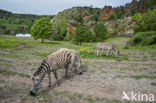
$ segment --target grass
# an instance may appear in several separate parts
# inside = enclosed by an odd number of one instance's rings
[[[148,79],[156,79],[156,76],[143,75],[135,75],[131,76],[131,77],[137,80],[145,78]]]
[[[131,70],[138,71],[147,70],[147,68],[139,68],[127,67],[123,67],[125,68],[120,68],[120,70]]]
[[[20,73],[8,70],[0,69],[0,73],[3,73],[8,74],[21,76],[26,77],[30,77],[30,75],[22,73]]]
[[[89,97],[85,99],[90,103],[95,103],[95,100],[92,98]]]
[[[96,70],[92,70],[89,72],[94,73],[96,72]]]
[[[13,39],[3,39],[5,40],[1,39],[0,40],[0,48],[14,48],[19,46],[17,45],[24,44],[22,43],[27,44],[27,42],[25,41]]]
[[[112,59],[117,61],[121,61],[125,60],[129,61],[131,60],[129,56],[124,54],[121,54],[117,59],[114,54],[113,52],[109,57],[107,57],[105,52],[103,52],[101,56],[97,56],[96,53],[95,44],[97,43],[83,43],[82,46],[72,44],[68,42],[62,41],[46,41],[45,43],[41,43],[40,40],[35,41],[33,38],[24,38],[11,36],[5,35],[1,35],[0,38],[0,44],[1,42],[0,48],[17,48],[18,50],[17,46],[21,44],[22,43],[29,45],[27,46],[32,48],[26,48],[28,49],[26,50],[35,48],[39,49],[41,49],[36,51],[38,52],[32,52],[30,53],[36,56],[42,57],[46,57],[48,55],[52,53],[60,48],[68,48],[77,50],[80,55],[82,58],[91,59]],[[112,42],[117,43],[120,41],[121,42],[125,42],[130,39],[126,37],[115,37],[113,38],[109,38],[104,41],[108,42]],[[19,59],[21,58],[17,56],[19,55],[11,55],[11,56],[8,54],[3,56],[13,58],[19,58]],[[145,61],[149,59],[150,58],[144,57],[143,57],[142,61]],[[136,48],[135,49],[138,47],[127,47],[129,48],[128,50]],[[152,45],[154,46],[149,46],[149,48],[156,47],[156,46]],[[43,46],[44,47],[44,51],[39,51],[42,50]],[[122,46],[119,46],[119,48],[122,48]],[[24,49],[25,48],[21,48],[19,49]],[[154,50],[153,53],[155,53]],[[3,54],[1,55],[2,56],[4,55]],[[25,58],[28,59],[30,58]],[[143,48],[145,48],[144,46]],[[140,49],[139,47],[138,49]],[[121,50],[122,52],[122,49]]]
[[[13,58],[26,60],[30,58],[29,57],[24,55],[21,55],[9,54],[0,53],[0,56],[4,57]]]
[[[152,86],[156,86],[156,82],[152,82],[151,84]]]

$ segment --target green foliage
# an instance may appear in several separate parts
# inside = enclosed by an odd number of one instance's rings
[[[145,25],[147,31],[151,30],[152,31],[156,31],[156,9],[152,11],[150,10],[143,16],[143,20],[144,24],[142,25]]]
[[[143,16],[142,17],[141,13],[137,13],[133,15],[132,20],[138,23],[138,24],[141,23]]]
[[[48,18],[42,18],[38,20],[36,20],[31,29],[31,33],[32,35],[35,39],[42,38],[42,44],[44,42],[43,39],[49,39],[52,34],[51,28],[52,26],[50,22],[50,19]]]
[[[113,31],[112,35],[117,35],[118,33],[118,31],[116,27],[112,29],[114,30]]]
[[[106,39],[107,35],[108,35],[108,31],[106,26],[102,23],[98,23],[95,25],[94,32],[95,36],[97,40],[95,41],[104,41],[102,40]]]
[[[10,35],[14,34],[13,35],[17,33],[30,33],[30,29],[33,24],[35,20],[43,17],[51,17],[51,18],[54,16],[45,16],[47,15],[42,16],[29,14],[16,14],[8,11],[2,10],[0,8],[0,28],[2,28],[3,29],[5,34],[12,34]],[[21,28],[22,26],[22,30]]]
[[[66,41],[71,41],[72,39],[72,37],[69,31],[67,29],[66,37],[63,39]]]
[[[73,42],[77,42],[76,43],[81,45],[83,41],[84,42],[88,42],[92,41],[92,37],[93,37],[91,32],[89,30],[88,26],[84,25],[78,25],[74,34],[73,40],[75,41]]]
[[[82,24],[84,21],[81,15],[79,14],[75,15],[73,15],[73,19],[77,21],[77,24]]]
[[[154,4],[155,6],[156,1],[154,0],[147,0],[148,8],[151,8],[149,9],[153,8]]]
[[[116,15],[114,13],[109,16],[108,20],[112,20],[116,19]]]
[[[138,26],[134,29],[135,33],[139,32],[150,31],[156,31],[156,9],[152,11],[150,10],[145,14],[141,17],[137,15],[142,15],[140,14],[136,14],[133,16],[133,20],[136,20],[138,22]]]
[[[116,15],[116,19],[119,19],[123,17],[124,13],[122,12],[117,12]]]
[[[136,27],[135,26],[134,31],[135,33],[139,32],[143,32],[147,30],[146,29],[144,25],[140,25]]]
[[[95,14],[92,16],[92,20],[97,21],[98,21],[98,16],[99,15]]]
[[[52,32],[53,30],[54,34],[52,37],[53,40],[63,40],[64,36],[65,37],[67,30],[67,26],[68,26],[66,21],[63,19],[62,19],[58,21],[54,24],[53,25]]]
[[[133,44],[147,45],[156,44],[156,32],[150,31],[152,32],[140,32],[136,33],[132,39],[131,38],[131,42],[135,43]]]

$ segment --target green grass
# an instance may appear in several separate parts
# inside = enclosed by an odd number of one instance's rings
[[[156,82],[152,82],[151,84],[152,86],[156,86]]]
[[[0,56],[4,57],[13,58],[26,60],[30,58],[29,57],[24,55],[21,55],[9,54],[0,53]]]
[[[118,61],[124,61],[122,60],[132,61],[132,58],[127,55],[121,53],[119,57],[120,58],[116,58],[114,54],[115,53],[111,53],[109,57],[106,56],[106,52],[103,52],[101,56],[97,56],[95,47],[96,43],[82,43],[82,46],[72,44],[68,42],[62,41],[50,41],[46,40],[45,43],[41,43],[41,41],[39,40],[36,41],[32,38],[25,38],[12,36],[4,35],[0,35],[0,48],[5,49],[9,48],[13,48],[23,50],[24,48],[16,48],[22,43],[29,45],[27,46],[32,48],[26,48],[28,50],[36,48],[38,49],[37,52],[31,52],[31,54],[41,57],[45,57],[54,52],[60,48],[68,48],[77,50],[80,55],[82,58],[91,59],[112,59]],[[126,43],[125,42],[130,39],[126,37],[116,37],[112,38],[109,38],[104,41],[109,42],[113,42],[117,43],[122,42]],[[30,59],[26,57],[21,57],[17,55],[4,54],[0,54],[1,56],[5,56],[11,58],[16,58],[23,59],[21,58]],[[138,49],[142,50],[141,46],[140,48],[136,46],[134,47],[128,47],[129,49],[127,50],[134,49]],[[154,46],[149,46],[145,47],[145,46],[142,48],[150,48],[154,49],[152,47],[156,48],[156,45],[152,45]],[[143,56],[142,61],[146,61],[150,59],[148,57],[144,57]],[[152,55],[155,55],[155,51],[152,51]],[[41,48],[45,47],[45,51]],[[119,46],[119,48],[123,48],[121,47]],[[121,51],[123,50],[125,49],[121,49]],[[38,50],[41,49],[42,51]]]
[[[23,44],[27,44],[27,42],[24,42],[20,40],[16,40],[12,39],[13,40],[0,40],[0,48],[14,48],[19,46],[17,45]]]
[[[42,53],[36,52],[35,54],[36,56],[45,57],[51,54],[52,53]]]
[[[131,70],[138,71],[147,70],[147,68],[139,68],[127,67],[123,67],[125,68],[120,68],[120,70]]]
[[[89,97],[85,99],[90,103],[95,103],[95,100],[92,98]]]
[[[3,73],[8,74],[21,76],[26,77],[30,77],[30,75],[21,73],[15,72],[8,70],[0,69],[0,73]]]
[[[148,79],[156,79],[156,76],[143,75],[135,75],[131,76],[131,77],[137,80],[145,78]]]
[[[103,41],[107,42],[111,42],[114,43],[120,41],[127,41],[131,38],[129,37],[116,37],[112,38],[109,38]]]

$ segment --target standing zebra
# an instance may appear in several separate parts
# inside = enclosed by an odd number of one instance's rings
[[[77,50],[62,48],[60,49],[56,52],[48,56],[43,60],[41,64],[37,70],[32,76],[31,78],[33,82],[32,85],[30,93],[32,95],[36,95],[38,91],[41,87],[42,85],[42,81],[46,74],[48,74],[49,82],[49,88],[51,85],[51,72],[53,72],[54,76],[57,81],[57,82],[59,86],[59,82],[57,74],[57,70],[63,68],[65,68],[65,77],[68,77],[68,68],[70,68],[70,69],[74,66],[76,65],[76,61],[78,65],[77,66],[76,70],[80,75],[82,72],[82,66],[81,59],[79,55],[76,51]]]
[[[96,44],[97,52],[97,56],[99,56],[100,52],[104,50],[107,51],[107,58],[112,50],[115,52],[115,56],[118,57],[120,53],[120,51],[116,45],[112,43],[104,42],[100,42]]]

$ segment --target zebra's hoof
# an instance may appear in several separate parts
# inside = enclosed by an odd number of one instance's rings
[[[57,83],[56,81],[57,86],[61,85],[60,84],[59,80]]]

